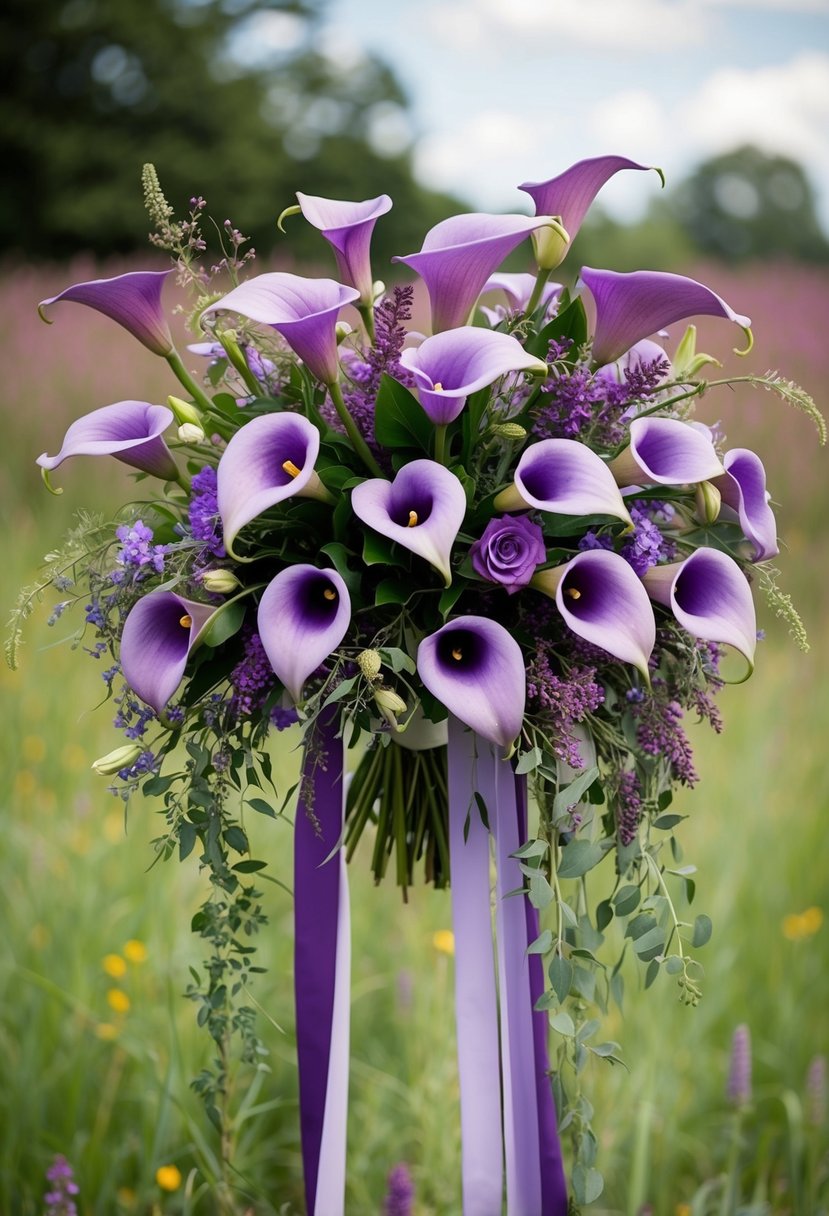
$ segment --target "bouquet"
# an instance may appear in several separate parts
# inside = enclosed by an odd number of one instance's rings
[[[168,271],[137,272],[75,285],[39,305],[44,318],[68,301],[104,312],[170,365],[186,395],[105,405],[71,424],[57,454],[38,457],[45,481],[69,457],[111,455],[152,480],[150,493],[110,522],[84,517],[20,612],[50,583],[85,615],[77,638],[98,662],[125,742],[93,765],[125,800],[139,787],[162,804],[159,856],[198,854],[211,890],[193,925],[212,949],[209,967],[187,990],[217,1047],[216,1062],[195,1080],[215,1124],[224,1125],[232,1041],[252,1063],[262,1054],[251,1007],[238,1001],[257,972],[253,939],[267,919],[243,815],[285,816],[294,805],[295,980],[301,1127],[307,1211],[327,1216],[343,1211],[348,1074],[349,936],[345,863],[367,837],[373,879],[452,886],[465,1213],[501,1213],[504,1178],[509,1213],[566,1213],[568,1201],[559,1133],[572,1139],[571,1197],[589,1203],[603,1188],[580,1074],[590,1054],[616,1062],[618,1044],[597,1042],[593,1009],[621,999],[622,973],[600,955],[606,929],[616,919],[648,985],[664,969],[689,1005],[700,999],[698,949],[712,932],[705,914],[683,922],[672,889],[694,898],[669,808],[674,788],[697,781],[684,720],[703,717],[718,731],[717,690],[752,673],[757,633],[751,584],[759,585],[802,640],[802,628],[788,598],[776,588],[777,535],[761,458],[691,416],[698,397],[735,378],[702,378],[717,359],[699,351],[690,325],[670,358],[653,334],[698,314],[723,318],[751,345],[750,321],[705,285],[675,274],[582,269],[575,290],[552,280],[598,190],[614,173],[648,168],[615,155],[581,162],[551,180],[523,185],[537,214],[460,214],[433,227],[419,252],[397,258],[426,284],[431,336],[411,330],[414,287],[375,283],[369,258],[372,229],[393,204],[387,196],[351,203],[301,194],[279,219],[301,214],[333,248],[337,279],[250,272],[244,237],[226,220],[221,263],[203,270],[202,198],[177,222],[149,165],[143,178],[156,244],[173,252],[180,282],[193,292],[191,371],[174,347],[161,299]],[[301,730],[304,756],[298,788],[275,791],[268,744],[272,731]],[[810,412],[825,440],[822,417],[803,390],[772,373],[744,378]],[[530,238],[535,274],[498,272],[503,260]]]

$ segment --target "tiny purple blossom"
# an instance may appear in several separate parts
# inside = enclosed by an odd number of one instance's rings
[[[60,451],[53,457],[44,452],[35,463],[50,472],[68,458],[80,455],[111,455],[122,462],[165,480],[175,480],[178,475],[174,461],[162,435],[173,421],[174,416],[170,408],[141,401],[125,400],[94,410],[72,423],[66,433]]]
[[[525,514],[490,520],[480,538],[472,544],[469,553],[473,568],[480,577],[502,586],[511,594],[528,585],[537,567],[546,560],[546,550],[542,529]]]
[[[296,192],[303,217],[318,229],[334,250],[339,276],[344,283],[358,290],[363,305],[371,305],[373,300],[373,284],[370,260],[370,242],[376,221],[391,209],[393,200],[387,195],[359,202],[334,200]]]
[[[57,295],[40,302],[38,310],[43,320],[52,323],[46,312],[59,302],[68,301],[84,304],[107,316],[127,330],[152,352],[164,357],[170,356],[174,349],[171,334],[161,306],[161,293],[164,282],[173,270],[155,272],[140,271],[127,273],[113,278],[94,280],[73,285]]]

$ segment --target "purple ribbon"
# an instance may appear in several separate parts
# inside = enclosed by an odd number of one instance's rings
[[[350,936],[347,882],[343,852],[336,847],[342,836],[344,803],[344,751],[342,738],[337,738],[338,716],[336,705],[320,714],[306,750],[295,824],[294,882],[295,918],[294,970],[301,1137],[307,1211],[310,1216],[342,1216],[344,1205],[348,1079]]]

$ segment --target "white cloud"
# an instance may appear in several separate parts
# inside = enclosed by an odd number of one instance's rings
[[[788,14],[797,13],[820,13],[829,14],[829,0],[700,0],[701,5],[709,7],[729,7],[759,10],[776,10],[783,11]]]

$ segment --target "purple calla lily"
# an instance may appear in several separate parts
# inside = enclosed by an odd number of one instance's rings
[[[596,305],[596,317],[592,352],[594,360],[601,365],[614,362],[638,341],[651,335],[673,322],[697,315],[712,315],[733,321],[745,332],[749,346],[739,354],[749,353],[753,341],[748,317],[738,314],[720,297],[709,288],[687,277],[666,272],[642,271],[624,273],[583,267],[580,276],[592,294]]]
[[[521,511],[530,507],[549,512],[568,515],[609,514],[631,524],[631,518],[609,468],[600,457],[584,444],[572,439],[556,438],[534,443],[524,451],[515,470],[514,483],[496,496],[494,506],[497,511]]]
[[[392,482],[379,478],[365,480],[353,489],[351,499],[353,511],[362,522],[426,560],[440,572],[447,586],[451,583],[450,555],[452,546],[463,521],[466,510],[466,494],[456,475],[442,465],[427,459],[413,460],[401,468]]]
[[[424,685],[449,711],[483,738],[506,749],[510,748],[521,730],[526,698],[526,680],[523,654],[519,645],[507,630],[497,623],[479,616],[466,616],[452,620],[435,633],[423,639],[417,651],[417,668]]]
[[[434,424],[444,426],[459,416],[469,395],[491,384],[509,372],[526,370],[543,375],[547,373],[547,364],[527,352],[515,338],[506,334],[485,329],[466,327],[444,331],[424,340],[419,347],[404,349],[400,357],[400,364],[413,375],[423,409]]]
[[[391,261],[404,263],[416,271],[426,283],[431,303],[433,333],[464,326],[487,279],[512,250],[532,232],[544,226],[558,226],[550,216],[531,218],[519,215],[492,215],[484,213],[472,213],[451,217],[439,223],[426,234],[421,251],[410,255],[393,257]]]
[[[54,457],[44,453],[37,458],[37,464],[46,470],[52,470],[70,457],[80,455],[111,455],[122,462],[165,480],[177,480],[178,471],[166,443],[161,436],[174,420],[173,412],[168,407],[140,401],[127,400],[99,408],[73,422],[67,430],[60,450]]]
[[[752,670],[756,645],[756,614],[748,582],[739,565],[723,552],[702,546],[681,562],[653,567],[643,577],[644,585],[652,599],[671,608],[678,622],[694,637],[734,646],[747,660]]]
[[[630,425],[630,445],[607,466],[619,486],[627,486],[650,483],[669,485],[680,485],[705,481],[723,474],[723,466],[712,443],[709,429],[675,419],[650,416],[633,420]]]
[[[345,583],[335,570],[318,568],[307,564],[298,564],[283,570],[270,583],[263,594],[258,613],[258,631],[272,669],[285,686],[295,702],[301,702],[303,685],[308,678],[336,648],[343,639],[351,619],[350,598]]]
[[[104,314],[127,330],[152,352],[166,358],[174,351],[171,334],[161,306],[161,293],[164,282],[173,270],[155,272],[142,271],[131,272],[108,279],[94,280],[73,285],[57,295],[39,302],[38,310],[43,320],[52,323],[46,311],[62,300],[84,304]]]
[[[131,689],[160,714],[181,683],[189,655],[209,619],[216,611],[215,606],[195,602],[171,592],[156,591],[143,596],[132,608],[124,623],[121,640],[121,661],[124,678]]]
[[[645,589],[629,564],[618,553],[602,550],[589,550],[579,554],[563,566],[535,573],[530,585],[545,594],[555,598],[557,606],[567,625],[575,634],[619,659],[636,667],[648,678],[648,661],[655,642],[655,618]]]
[[[316,427],[302,415],[285,412],[259,415],[234,433],[219,461],[217,473],[217,489],[218,509],[224,529],[224,545],[231,554],[234,540],[242,527],[274,505],[293,496],[315,497],[330,502],[331,497],[314,470],[320,444],[320,434]]]
[[[714,479],[713,483],[720,492],[723,503],[736,512],[744,534],[754,547],[754,561],[763,561],[775,556],[779,551],[775,516],[769,504],[770,496],[766,489],[765,469],[759,457],[749,449],[731,449],[723,458],[724,474]]]
[[[620,156],[603,156],[580,161],[556,177],[540,183],[527,182],[518,187],[532,197],[538,214],[558,216],[569,237],[563,240],[553,232],[542,232],[535,238],[539,265],[551,270],[561,263],[577,233],[592,202],[606,182],[618,172],[625,169],[642,170],[652,169],[661,175],[661,171]]]
[[[273,272],[260,275],[243,283],[205,310],[205,315],[219,310],[235,312],[252,320],[272,326],[306,365],[313,375],[324,384],[332,384],[337,380],[339,371],[335,328],[339,312],[342,307],[359,299],[359,290],[327,278],[311,279],[283,272]]]
[[[494,328],[510,312],[525,312],[536,286],[536,276],[528,273],[514,273],[500,272],[490,276],[482,290],[482,294],[500,289],[507,297],[510,304],[509,310],[502,307],[490,308],[479,304],[479,309]],[[546,282],[543,286],[538,306],[544,306],[543,315],[544,319],[551,312],[563,288],[562,283]]]
[[[357,202],[334,200],[296,192],[300,208],[305,219],[319,230],[334,250],[339,275],[343,282],[357,290],[362,304],[371,306],[373,300],[373,284],[370,260],[370,242],[376,221],[392,208],[392,199],[385,194],[373,199]]]

